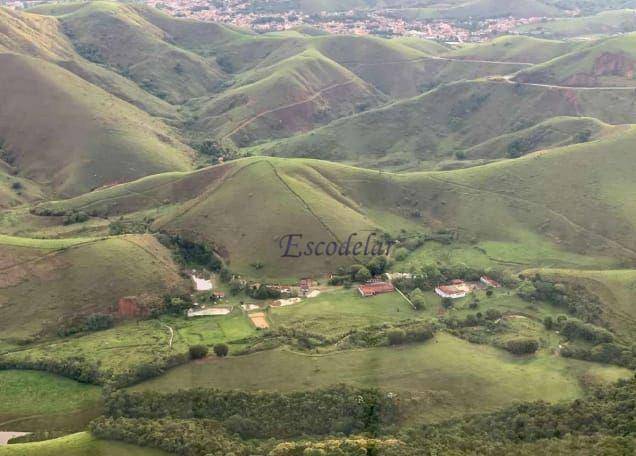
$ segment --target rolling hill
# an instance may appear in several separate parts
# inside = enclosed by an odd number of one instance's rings
[[[636,32],[616,37],[609,38],[531,68],[520,71],[514,78],[515,81],[548,84],[558,84],[568,86],[621,86],[636,87],[634,76],[634,65],[636,61]]]
[[[435,166],[442,161],[450,159],[456,151],[469,149],[504,134],[512,134],[557,116],[590,116],[612,124],[632,123],[636,117],[632,102],[632,93],[628,90],[605,91],[585,90],[510,83],[503,79],[446,84],[422,95],[352,116],[340,119],[310,132],[262,145],[252,150],[270,155],[314,157],[323,159],[348,161],[366,166],[404,169]],[[557,145],[558,141],[552,144],[544,142],[541,147]],[[607,101],[611,100],[612,109],[608,109]]]
[[[181,287],[181,279],[168,251],[151,236],[129,236],[116,238],[44,240],[0,236],[0,248],[2,260],[0,266],[0,326],[3,341],[27,340],[40,333],[47,335],[54,333],[62,322],[73,317],[95,313],[110,313],[120,297],[145,295],[159,297],[170,290]]]
[[[509,16],[521,18],[534,17],[552,17],[564,15],[564,11],[546,2],[538,0],[523,0],[512,2],[504,0],[463,0],[451,2],[433,2],[423,6],[416,4],[409,8],[397,9],[392,12],[398,16],[421,20],[432,19],[458,19],[507,17]]]
[[[299,131],[306,131],[337,118],[352,114],[359,110],[379,105],[385,100],[382,94],[352,73],[315,51],[309,50],[271,66],[257,69],[242,75],[236,86],[203,105],[195,116],[197,120],[193,128],[223,138],[231,138],[239,145],[247,145],[259,140],[290,135]]]
[[[632,9],[623,9],[621,10],[615,10],[603,11],[595,15],[556,19],[535,24],[524,25],[516,29],[519,33],[528,34],[553,38],[560,38],[577,37],[595,35],[610,35],[612,34],[636,31],[636,11]]]
[[[498,37],[492,40],[482,43],[464,45],[456,50],[442,54],[446,57],[464,58],[470,60],[481,60],[504,61],[527,63],[531,63],[535,64],[547,61],[572,51],[576,45],[570,42],[562,41],[541,39],[518,35],[511,35]]]
[[[472,242],[483,241],[509,242],[534,248],[544,245],[570,252],[615,258],[615,265],[634,262],[636,247],[632,239],[636,209],[620,197],[632,190],[630,146],[636,138],[632,127],[597,140],[529,154],[521,158],[456,171],[396,174],[366,170],[312,160],[287,160],[258,157],[236,161],[190,173],[160,175],[94,192],[86,196],[41,206],[56,211],[82,209],[99,216],[129,214],[162,206],[153,228],[183,235],[213,245],[234,270],[247,274],[274,277],[332,271],[340,259],[323,257],[281,258],[280,237],[291,233],[304,233],[305,239],[341,240],[350,233],[370,229],[393,232],[400,229],[428,231],[442,228],[459,230],[461,239]],[[262,268],[256,269],[250,265],[262,262]],[[162,194],[175,196],[163,200]],[[578,173],[568,172],[574,166]]]
[[[33,58],[11,53],[0,54],[0,63],[3,69],[0,75],[0,137],[3,142],[4,160],[16,168],[19,176],[27,177],[61,195],[77,195],[108,183],[124,181],[163,171],[185,169],[189,167],[191,153],[166,126],[140,110],[55,65]]]

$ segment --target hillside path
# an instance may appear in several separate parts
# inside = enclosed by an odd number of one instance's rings
[[[320,90],[306,99],[286,105],[263,111],[244,121],[228,133],[221,137],[222,139],[226,139],[235,134],[242,129],[256,120],[266,115],[274,113],[283,110],[295,107],[312,101],[323,94],[323,93],[336,88],[346,86],[356,82],[355,80],[350,80],[345,82],[331,85]]]

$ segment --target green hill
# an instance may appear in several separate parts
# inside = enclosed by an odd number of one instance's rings
[[[108,183],[124,181],[163,171],[185,169],[189,168],[189,149],[181,143],[170,129],[144,112],[54,65],[35,58],[8,53],[0,54],[0,63],[3,69],[0,75],[0,96],[4,102],[0,105],[0,137],[3,141],[4,159],[17,169],[20,176],[28,177],[62,195],[76,195]]]
[[[49,62],[57,64],[85,80],[134,105],[154,115],[171,118],[177,117],[176,110],[166,102],[146,92],[130,80],[116,73],[85,59],[77,53],[71,42],[65,34],[62,26],[56,18],[16,11],[0,8],[0,18],[4,26],[0,30],[0,52],[11,52],[43,59]]]
[[[334,119],[352,114],[359,110],[375,106],[383,102],[383,96],[371,86],[344,68],[313,50],[309,50],[269,67],[260,67],[240,76],[237,80],[235,87],[204,104],[196,115],[197,121],[193,128],[205,134],[213,134],[219,137],[233,139],[236,144],[243,145],[274,137],[289,136],[295,132],[309,130]]]
[[[603,11],[595,15],[569,18],[564,18],[521,26],[515,30],[521,33],[556,38],[578,37],[593,35],[608,35],[612,34],[636,31],[636,11],[632,9],[623,9],[621,10],[613,10]]]
[[[406,18],[423,20],[430,19],[455,19],[511,17],[525,18],[530,17],[548,17],[561,16],[563,11],[547,2],[536,0],[520,0],[512,2],[504,0],[467,0],[451,2],[432,2],[424,7],[417,4],[410,7],[395,10],[393,13]]]
[[[606,39],[585,47],[581,49],[520,72],[514,77],[515,81],[548,84],[556,84],[570,86],[621,86],[636,87],[634,76],[634,65],[636,61],[636,32],[625,35]]]
[[[138,14],[137,10],[128,5],[108,2],[90,2],[67,14],[58,16],[66,33],[80,54],[91,61],[108,66],[132,80],[145,90],[172,103],[181,103],[190,98],[201,96],[218,89],[220,83],[226,78],[214,61],[208,61],[196,54],[185,50],[171,43],[170,35]]]
[[[575,46],[573,43],[561,41],[541,39],[517,35],[498,37],[490,41],[474,44],[468,44],[463,46],[456,50],[442,54],[446,57],[451,57],[468,59],[473,60],[485,60],[504,61],[528,63],[541,63],[570,52]]]
[[[232,269],[250,275],[284,277],[332,271],[344,259],[319,257],[281,258],[280,237],[288,233],[303,233],[306,239],[331,241],[361,230],[376,229],[395,233],[401,229],[427,231],[444,228],[460,231],[460,239],[469,242],[493,241],[522,249],[555,249],[597,257],[615,258],[609,263],[616,265],[635,261],[636,246],[631,235],[636,217],[636,208],[621,196],[635,190],[631,173],[634,167],[629,152],[636,136],[632,128],[594,141],[530,154],[524,157],[473,168],[447,172],[391,174],[310,160],[288,160],[264,158],[246,159],[188,174],[161,175],[122,185],[63,202],[43,206],[57,210],[79,208],[101,215],[129,214],[154,207],[161,208],[153,228],[184,235],[213,245],[228,261]],[[498,252],[499,261],[514,260],[515,252]],[[157,199],[171,192],[175,195],[172,199]],[[260,270],[249,265],[262,263]]]
[[[495,159],[503,157],[508,158],[513,158],[543,149],[547,149],[569,145],[600,138],[623,131],[627,126],[611,126],[592,118],[582,117],[554,117],[528,128],[499,136],[472,147],[466,150],[466,158],[470,159],[477,158],[488,158]]]
[[[612,91],[578,90],[509,83],[501,80],[462,82],[444,85],[423,95],[338,120],[315,130],[254,148],[256,152],[279,156],[300,156],[349,161],[364,166],[404,169],[436,166],[442,161],[452,158],[455,151],[468,149],[502,135],[518,132],[554,117],[563,116],[590,116],[612,124],[632,123],[636,117],[633,104],[633,93],[622,90]]]
[[[631,269],[593,271],[585,271],[570,269],[540,269],[528,271],[530,273],[538,272],[544,277],[556,280],[560,282],[583,286],[588,292],[600,298],[602,311],[601,318],[614,333],[618,334],[622,341],[630,345],[636,336],[636,310],[633,304],[633,294],[636,287],[636,271]]]
[[[133,236],[105,239],[38,240],[0,236],[0,248],[2,260],[0,266],[0,328],[3,339],[27,339],[41,332],[47,333],[54,332],[65,319],[93,313],[110,313],[120,297],[144,295],[159,297],[168,291],[181,286],[181,279],[168,251],[151,236]]]

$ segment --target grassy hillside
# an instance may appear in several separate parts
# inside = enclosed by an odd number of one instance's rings
[[[564,146],[601,138],[613,134],[617,134],[625,130],[626,126],[611,126],[592,118],[584,117],[554,117],[528,128],[502,135],[467,149],[466,154],[467,158],[513,158],[540,150]]]
[[[633,73],[636,60],[636,33],[606,39],[577,51],[573,52],[532,68],[522,71],[516,75],[514,79],[521,82],[526,82],[575,86],[636,86]]]
[[[234,88],[206,103],[200,108],[194,128],[208,135],[212,133],[223,138],[233,139],[238,145],[246,145],[255,141],[293,134],[298,131],[306,131],[336,118],[352,114],[359,110],[376,106],[384,100],[379,92],[352,73],[314,50],[307,50],[302,53],[271,66],[258,68],[238,77]]]
[[[0,455],[5,456],[29,456],[33,455],[44,456],[53,456],[63,454],[69,456],[88,456],[92,455],[107,456],[118,456],[124,454],[131,456],[158,456],[167,455],[168,453],[162,451],[149,448],[144,448],[120,442],[115,442],[100,440],[93,437],[88,432],[82,432],[47,441],[23,444],[18,444],[0,447]]]
[[[439,19],[443,18],[456,19],[481,18],[488,18],[512,16],[521,18],[532,17],[549,17],[560,16],[564,12],[548,3],[537,0],[521,0],[513,2],[502,0],[468,0],[456,2],[432,2],[433,4],[426,7],[418,7],[421,5],[413,5],[417,7],[399,9],[394,12],[401,16],[413,19]]]
[[[189,165],[188,149],[180,143],[169,129],[140,110],[54,65],[29,57],[6,53],[0,55],[0,62],[3,68],[0,78],[0,137],[3,141],[4,160],[17,168],[20,176],[28,177],[62,195],[76,195],[108,183],[126,181],[157,172],[188,169]]]
[[[80,429],[90,418],[99,414],[101,392],[99,388],[91,385],[84,384],[65,378],[43,372],[10,370],[2,370],[0,374],[0,431],[5,429],[9,431],[17,429],[24,431],[30,430],[34,431],[42,428],[42,424],[48,420],[48,430],[55,430]],[[51,420],[55,420],[55,425],[51,425]]]
[[[593,256],[614,257],[614,264],[636,257],[636,246],[631,235],[636,218],[636,208],[623,198],[634,186],[631,176],[633,165],[629,152],[636,134],[631,128],[622,133],[594,141],[530,154],[521,158],[458,171],[400,174],[382,173],[312,160],[289,160],[261,158],[246,159],[188,174],[158,176],[96,192],[88,196],[53,204],[57,208],[82,208],[102,214],[132,213],[154,207],[160,208],[154,228],[182,234],[212,244],[229,262],[231,268],[244,273],[277,277],[334,271],[339,257],[281,258],[280,238],[286,234],[302,233],[306,239],[327,241],[367,229],[378,229],[396,233],[401,229],[427,231],[442,228],[458,229],[462,239],[471,242],[493,241],[507,245],[496,254],[500,261],[516,261],[523,249],[549,252],[554,257],[561,250]],[[161,189],[157,196],[174,192],[174,199],[154,199],[156,189]],[[261,262],[263,269],[253,269],[250,264]],[[182,201],[179,207],[170,204]],[[569,172],[575,165],[577,173]]]
[[[189,98],[201,96],[217,89],[224,78],[223,72],[212,62],[205,60],[198,55],[182,49],[172,44],[167,33],[139,15],[135,9],[128,5],[105,2],[90,2],[66,15],[58,16],[67,34],[80,54],[94,62],[107,65],[129,78],[154,95],[172,102],[183,102]]]
[[[427,416],[429,421],[443,420],[457,415],[495,409],[518,401],[543,399],[549,401],[573,399],[583,394],[580,380],[587,376],[601,382],[610,381],[629,375],[629,371],[612,367],[603,367],[589,363],[563,359],[545,354],[530,358],[518,358],[491,347],[471,344],[442,333],[426,344],[401,348],[381,348],[340,352],[328,355],[314,356],[281,350],[272,350],[245,356],[190,364],[173,369],[164,376],[136,386],[134,390],[174,391],[186,387],[213,387],[217,388],[283,391],[312,389],[343,383],[361,387],[377,387],[387,391],[411,394],[427,401]],[[250,376],[243,376],[243,372],[252,372]]]
[[[445,85],[420,96],[338,120],[316,130],[254,148],[256,152],[279,156],[303,156],[334,160],[344,160],[367,166],[404,169],[435,166],[441,161],[452,157],[456,151],[468,149],[496,137],[526,129],[553,117],[562,116],[590,116],[612,124],[631,123],[636,117],[633,104],[633,94],[629,91],[582,91],[527,85],[516,85],[502,81],[470,81]]]
[[[632,9],[625,9],[621,10],[613,10],[601,12],[595,15],[570,18],[558,19],[540,23],[521,26],[517,30],[517,32],[541,36],[560,38],[619,33],[636,31],[636,11]]]
[[[0,250],[3,254],[0,269],[0,325],[3,339],[26,339],[42,331],[54,332],[60,321],[66,318],[98,312],[109,313],[120,297],[145,294],[160,297],[164,293],[180,285],[181,279],[169,253],[151,236],[126,236],[126,237],[97,240],[84,239],[52,240],[36,240],[6,237],[0,238]]]
[[[16,11],[0,8],[0,17],[4,26],[0,29],[0,52],[12,52],[42,59],[59,65],[89,82],[130,103],[154,115],[172,118],[177,117],[176,110],[164,101],[146,92],[131,81],[116,73],[85,59],[79,55],[66,35],[61,24],[56,18]]]
[[[345,67],[386,94],[401,98],[413,96],[441,83],[463,79],[472,79],[478,77],[513,72],[522,68],[521,66],[482,62],[469,62],[446,60],[436,58],[428,53],[406,45],[399,40],[388,40],[376,38],[345,36],[333,36],[329,37],[318,37],[313,40],[315,46],[327,56]],[[400,66],[400,71],[395,71],[396,64]]]
[[[633,304],[633,294],[636,287],[636,271],[629,269],[619,270],[585,271],[570,269],[541,269],[536,271],[543,276],[567,283],[581,285],[591,293],[599,297],[602,304],[602,320],[607,323],[612,330],[628,343],[633,340],[636,335],[636,310]]]
[[[444,56],[477,60],[488,60],[533,63],[535,64],[547,61],[571,51],[575,45],[569,42],[534,38],[525,36],[512,35],[510,36],[502,36],[483,43],[465,45],[453,51],[444,54]]]

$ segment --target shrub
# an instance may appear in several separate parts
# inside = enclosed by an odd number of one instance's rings
[[[400,345],[405,343],[406,339],[406,332],[400,329],[393,329],[387,333],[388,338],[390,346],[391,345]]]
[[[371,273],[370,272],[367,268],[363,266],[363,267],[359,268],[357,272],[355,274],[355,279],[360,282],[364,282],[368,281],[371,277]]]
[[[217,357],[224,357],[228,355],[229,351],[229,347],[225,344],[224,343],[221,343],[214,345],[213,350]]]
[[[539,343],[537,340],[530,338],[518,338],[507,341],[505,348],[511,353],[520,355],[533,353],[537,351],[539,347]]]
[[[200,345],[194,345],[189,347],[189,354],[191,359],[200,359],[205,358],[208,354],[209,350],[207,346],[198,344]]]

